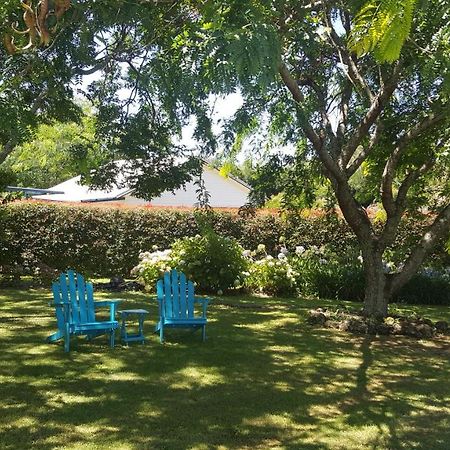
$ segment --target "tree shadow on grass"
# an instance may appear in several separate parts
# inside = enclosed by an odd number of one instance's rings
[[[412,415],[403,417],[404,412],[421,407],[413,402],[410,384],[391,384],[399,362],[390,360],[397,354],[395,344],[387,353],[383,346],[368,339],[351,337],[331,330],[310,329],[305,326],[303,312],[288,300],[268,301],[268,309],[252,310],[211,304],[207,343],[202,343],[199,334],[169,330],[166,345],[160,345],[156,336],[151,336],[148,344],[108,349],[106,338],[101,337],[89,343],[80,339],[70,354],[64,354],[61,345],[44,345],[41,340],[54,328],[53,320],[44,314],[48,311],[41,291],[25,296],[19,310],[29,316],[40,313],[41,317],[24,318],[24,322],[1,322],[4,309],[0,310],[1,397],[0,441],[2,448],[26,448],[47,449],[63,446],[70,448],[102,448],[109,447],[170,449],[243,448],[329,449],[340,448],[403,448],[402,443],[426,438],[425,423]],[[411,363],[406,370],[417,375],[425,373],[424,363],[429,361],[418,343],[411,345]],[[157,315],[156,305],[148,302],[142,294],[126,294],[129,306],[145,306],[155,322]],[[432,435],[437,437],[443,430],[444,419],[439,417]],[[430,392],[438,393],[436,383],[444,379],[440,376],[429,385]],[[430,406],[430,411],[442,404],[437,398]],[[414,431],[410,425],[418,425],[424,433]],[[391,397],[396,390],[401,393],[398,399]],[[150,336],[150,323],[146,322],[147,335]],[[414,358],[414,349],[419,349],[419,356]]]
[[[340,405],[341,410],[346,414],[348,423],[355,428],[371,424],[378,429],[377,437],[368,448],[398,448],[449,449],[450,433],[445,424],[448,420],[449,411],[445,398],[449,386],[446,373],[445,362],[448,357],[448,340],[428,341],[417,341],[402,337],[381,337],[367,336],[362,339],[360,347],[361,355],[361,362],[356,371],[356,382],[354,388],[350,390],[347,397]],[[429,377],[436,368],[443,371],[438,375]],[[433,392],[433,398],[423,397]]]

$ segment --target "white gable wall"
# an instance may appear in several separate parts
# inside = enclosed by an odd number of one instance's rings
[[[231,178],[224,178],[217,170],[204,166],[203,171],[203,177],[206,188],[210,195],[210,205],[213,207],[240,207],[248,202],[249,188],[236,181]],[[186,184],[184,188],[177,189],[173,194],[170,192],[165,192],[158,197],[151,200],[150,204],[154,206],[181,206],[192,207],[198,202],[197,193],[198,186],[192,181]]]

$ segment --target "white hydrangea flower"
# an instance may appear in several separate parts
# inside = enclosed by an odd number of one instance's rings
[[[273,256],[269,255],[267,255],[266,258],[268,260],[273,260],[274,259]]]
[[[251,251],[249,250],[244,250],[242,253],[244,257],[250,257],[251,255]]]
[[[280,254],[281,253],[285,255],[288,255],[289,253],[288,249],[286,247],[282,247],[280,250]]]
[[[300,245],[301,246],[296,246],[295,253],[300,256],[301,255],[305,252],[305,247]]]
[[[279,253],[278,255],[278,259],[281,260],[285,260],[286,258],[286,254],[282,253]]]

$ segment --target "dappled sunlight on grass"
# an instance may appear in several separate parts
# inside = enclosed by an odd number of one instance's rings
[[[0,294],[0,448],[73,449],[243,449],[400,449],[419,448],[447,450],[450,437],[448,423],[450,398],[449,379],[449,340],[443,338],[431,342],[389,337],[360,337],[329,329],[310,328],[305,322],[305,311],[321,304],[319,300],[244,298],[222,298],[210,303],[206,342],[202,344],[200,334],[184,330],[168,330],[166,345],[161,345],[153,332],[158,306],[141,293],[99,294],[98,298],[117,297],[127,298],[121,307],[145,307],[150,313],[144,329],[149,341],[144,345],[117,346],[110,350],[106,335],[93,340],[75,339],[72,352],[64,354],[62,344],[48,345],[43,342],[46,336],[55,330],[53,311],[48,305],[49,293],[44,290],[21,291],[3,290]],[[435,314],[447,319],[440,308]]]
[[[259,323],[249,324],[245,324],[234,325],[237,327],[247,328],[247,329],[264,333],[270,333],[276,331],[281,328],[281,329],[289,325],[293,325],[298,323],[298,318],[294,317],[280,317],[282,318],[269,319],[265,321]]]
[[[174,373],[163,375],[160,381],[170,388],[173,389],[191,389],[200,388],[208,386],[214,386],[226,383],[226,379],[215,369],[211,367],[186,367]]]

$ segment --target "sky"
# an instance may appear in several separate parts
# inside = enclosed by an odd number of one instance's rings
[[[210,101],[211,108],[213,112],[212,116],[213,120],[213,130],[215,134],[219,134],[221,130],[221,126],[220,123],[224,120],[232,117],[235,113],[243,104],[243,99],[240,93],[234,93],[226,96],[211,96]],[[199,143],[193,136],[195,129],[195,119],[191,118],[188,125],[183,128],[181,139],[174,143],[179,144],[186,146],[189,149],[194,149],[198,147]],[[75,86],[82,91],[86,91],[88,87],[92,82],[97,81],[100,77],[100,73],[95,73],[88,76],[84,76],[80,84]],[[119,96],[123,99],[128,98],[130,91],[127,89],[123,89],[119,92]]]

